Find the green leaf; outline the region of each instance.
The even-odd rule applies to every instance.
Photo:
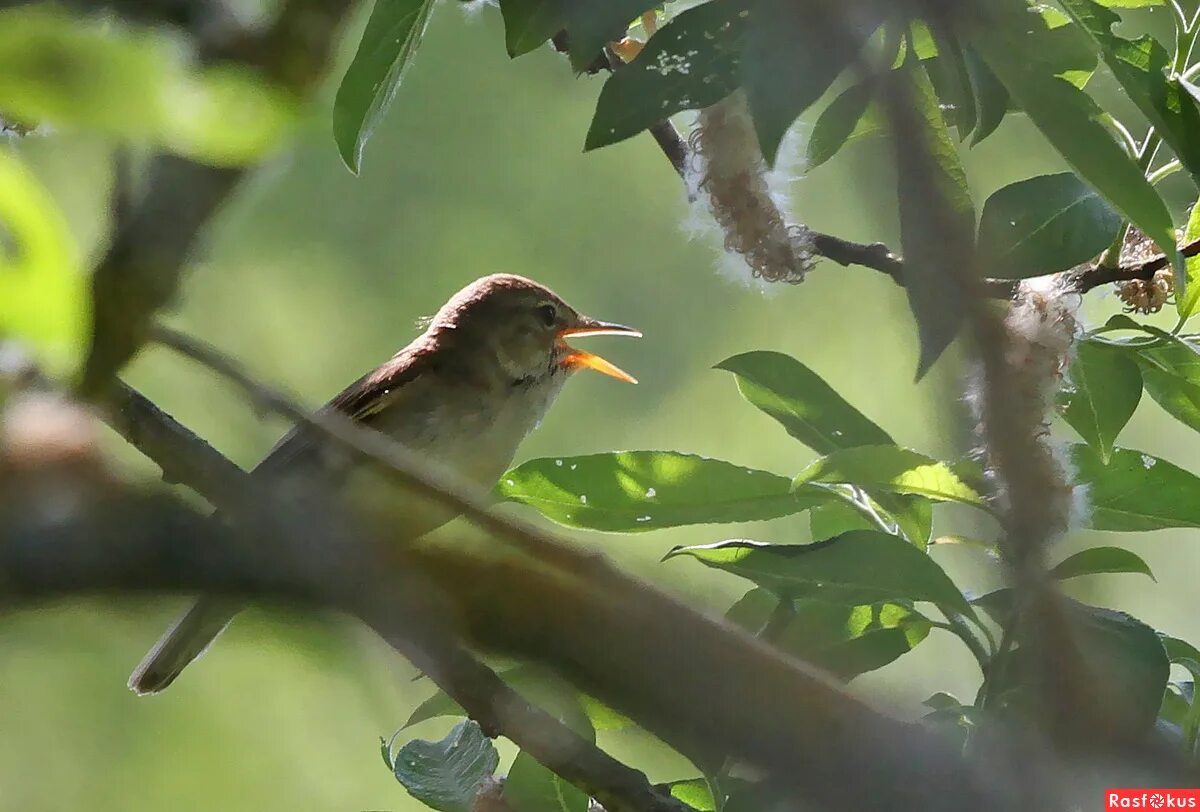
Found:
[[[585,143],[585,150],[597,149],[624,140],[684,109],[699,109],[715,104],[737,88],[737,66],[750,0],[723,0],[703,4],[682,12],[651,37],[637,59],[613,74],[602,89]]]
[[[729,540],[713,544],[673,548],[663,560],[688,555],[709,566],[741,576],[780,595],[803,594],[817,588],[822,600],[853,605],[895,601],[927,601],[962,612],[970,613],[969,605],[954,584],[933,559],[900,537],[873,531],[851,531],[826,541],[803,545],[773,545],[747,540]]]
[[[1050,572],[1052,578],[1063,580],[1086,575],[1117,573],[1136,573],[1145,575],[1156,581],[1150,568],[1140,556],[1124,548],[1109,546],[1101,546],[1084,550],[1070,556],[1054,566]]]
[[[219,66],[201,70],[181,40],[162,31],[128,27],[113,19],[76,17],[42,4],[4,9],[0,17],[0,108],[8,118],[30,124],[44,123],[60,129],[83,128],[140,146],[151,145],[213,165],[239,165],[255,161],[278,146],[295,120],[294,102],[287,94],[241,69]]]
[[[1178,421],[1200,432],[1200,356],[1193,345],[1171,335],[1165,340],[1153,346],[1138,348],[1133,357],[1138,361],[1146,391],[1156,403]]]
[[[810,533],[814,539],[825,539],[850,530],[875,530],[879,528],[861,509],[845,502],[833,502],[826,505],[815,506],[809,512]]]
[[[0,241],[0,340],[15,339],[27,347],[41,368],[55,375],[68,375],[78,368],[90,329],[89,280],[80,268],[69,227],[50,194],[12,150],[0,150],[0,234],[4,239]]]
[[[511,470],[500,479],[496,491],[500,498],[532,506],[551,520],[567,526],[613,532],[636,532],[691,524],[736,522],[771,519],[793,514],[837,498],[821,488],[790,489],[791,481],[785,477],[700,456],[664,451],[628,451],[576,457],[534,459]]]
[[[517,756],[504,782],[503,796],[512,812],[586,812],[588,805],[588,797],[577,788],[543,766],[522,750]]]
[[[985,203],[979,226],[978,251],[989,260],[989,272],[995,276],[1012,279],[1025,278],[1063,271],[1093,258],[1111,244],[1124,221],[1093,189],[1085,184],[1072,172],[1030,178],[1009,185],[995,192]]]
[[[1062,0],[1062,6],[1095,43],[1102,57],[1130,99],[1146,117],[1196,181],[1200,183],[1200,112],[1178,82],[1167,76],[1172,69],[1172,59],[1164,47],[1152,36],[1146,34],[1133,42],[1112,33],[1112,26],[1121,22],[1120,16],[1092,0]]]
[[[1159,633],[1160,639],[1171,663],[1179,665],[1191,673],[1195,680],[1200,680],[1200,650],[1191,644],[1181,639]]]
[[[976,125],[970,145],[975,146],[994,132],[1003,121],[1009,110],[1011,100],[1008,91],[974,49],[964,45],[962,49],[964,62],[970,79],[976,106]]]
[[[600,3],[589,0],[566,0],[566,16],[570,47],[570,59],[575,70],[582,71],[601,53],[606,43],[620,39],[625,36],[630,21],[660,4],[662,0],[606,0]]]
[[[833,157],[845,146],[856,141],[885,131],[886,124],[884,116],[876,105],[871,104],[873,94],[868,84],[857,84],[844,91],[829,104],[818,118],[809,137],[807,149],[807,164],[810,169],[825,163]]]
[[[1017,103],[1080,176],[1166,251],[1180,273],[1183,265],[1174,244],[1174,230],[1169,211],[1140,168],[1113,139],[1102,121],[1103,114],[1086,94],[1056,73],[1058,67],[1053,64],[1053,43],[1047,40],[1050,30],[1044,18],[1028,12],[1021,4],[1000,0],[983,0],[980,7],[987,10],[971,41]]]
[[[435,0],[375,0],[375,4],[355,55],[337,91],[333,111],[333,132],[342,160],[350,170],[357,174],[360,168],[364,147],[386,112],[399,87],[405,69],[414,55],[432,12]]]
[[[1082,445],[1072,446],[1071,455],[1079,483],[1087,486],[1087,497],[1090,508],[1089,526],[1093,529],[1108,531],[1143,531],[1177,527],[1200,527],[1200,478],[1162,459],[1133,450],[1115,448],[1107,465],[1092,448]]]
[[[843,398],[818,375],[799,361],[782,353],[767,351],[753,351],[731,357],[717,364],[716,368],[731,372],[736,376],[739,392],[752,404],[779,422],[790,435],[820,454],[854,446],[892,444],[892,438],[888,434]]]
[[[1117,437],[1132,416],[1140,400],[1142,388],[1142,378],[1137,365],[1119,350],[1091,341],[1080,341],[1069,370],[1070,386],[1063,391],[1064,408],[1063,417],[1089,445],[1095,448],[1104,462],[1108,460]]]
[[[565,3],[569,0],[500,0],[500,7],[505,27],[505,38],[507,51],[510,57],[517,57],[537,48],[565,27],[566,15]]]
[[[763,155],[769,164],[773,164],[782,138],[796,118],[823,95],[843,69],[855,59],[883,18],[882,5],[868,2],[826,2],[798,4],[790,0],[758,0],[753,7],[745,37],[740,64],[741,78]]]
[[[842,483],[856,485],[865,489],[917,495],[938,501],[955,501],[983,507],[985,502],[982,496],[966,484],[944,463],[912,450],[891,445],[851,447],[835,452],[817,460],[796,477],[795,482],[798,487],[811,483]]]
[[[924,67],[935,89],[948,122],[957,129],[959,140],[965,139],[974,128],[977,117],[971,79],[959,42],[952,32],[942,30],[939,26],[932,32],[938,44],[936,58],[924,62]]]
[[[707,780],[701,777],[671,782],[667,785],[672,796],[686,804],[698,812],[716,812],[716,806]]]
[[[910,116],[909,139],[896,138],[896,160],[902,246],[904,255],[903,280],[909,303],[916,321],[921,345],[916,377],[922,377],[957,335],[967,309],[969,272],[974,266],[974,209],[957,149],[946,128],[938,101],[927,75],[912,60],[898,72],[908,84],[907,92],[898,93],[898,99],[911,99],[914,108]]]
[[[852,606],[842,606],[822,600],[818,597],[797,602],[795,618],[784,629],[775,644],[781,649],[844,680],[848,680],[891,663],[911,650],[928,636],[932,624],[926,618],[906,607],[892,603]]]
[[[1176,295],[1177,312],[1182,319],[1190,318],[1197,311],[1197,304],[1200,300],[1200,271],[1200,255],[1185,258],[1185,271],[1187,278],[1187,295]],[[1183,236],[1183,244],[1189,244],[1200,238],[1200,206],[1193,205]]]
[[[481,785],[492,776],[498,764],[499,756],[492,742],[484,735],[476,722],[467,720],[460,723],[441,741],[414,740],[405,744],[394,756],[394,775],[412,796],[438,812],[471,812],[472,804]]]

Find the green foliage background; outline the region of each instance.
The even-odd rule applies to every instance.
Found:
[[[573,76],[564,60],[544,48],[515,62],[506,57],[500,15],[487,9],[473,20],[449,3],[438,6],[420,54],[355,178],[342,165],[327,130],[333,86],[307,118],[296,147],[275,161],[223,212],[190,276],[172,321],[243,360],[258,374],[317,404],[416,335],[414,324],[463,284],[485,273],[510,270],[544,281],[585,312],[642,327],[643,341],[604,343],[603,352],[643,381],[637,388],[586,374],[574,380],[518,459],[626,448],[677,448],[768,470],[800,471],[812,457],[763,415],[746,405],[717,361],[751,349],[777,349],[801,359],[902,444],[952,458],[969,442],[964,408],[954,395],[965,372],[952,352],[914,387],[917,344],[902,290],[880,275],[825,263],[799,288],[752,289],[722,274],[710,240],[689,241],[682,227],[691,217],[679,183],[647,135],[585,156],[581,148],[601,82]],[[422,809],[377,762],[377,738],[397,728],[433,689],[368,632],[347,620],[258,612],[240,618],[211,654],[164,696],[137,700],[124,686],[127,673],[177,609],[174,601],[57,605],[0,619],[0,810]],[[1072,581],[1067,592],[1094,604],[1118,606],[1165,632],[1188,639],[1200,638],[1194,583],[1200,555],[1191,531],[1076,535],[1070,548],[1119,543],[1144,556],[1160,582],[1119,574]],[[792,185],[799,220],[847,238],[898,244],[888,146],[866,139]],[[285,427],[259,419],[239,395],[209,374],[156,349],[136,361],[129,378],[157,402],[242,464],[253,464]],[[696,527],[628,536],[572,533],[686,599],[722,612],[748,585],[686,558],[657,563],[670,547],[744,536],[782,542],[808,540],[808,517],[801,515],[755,527]],[[102,249],[110,179],[105,142],[64,132],[12,142],[67,212],[82,257]],[[979,676],[967,650],[936,628],[917,653],[853,682],[855,689],[906,716],[934,689],[970,696]],[[977,201],[1010,181],[1065,168],[1025,118],[1009,117],[998,134],[963,156]],[[1120,442],[1194,469],[1200,440],[1145,399]],[[655,781],[691,776],[692,770],[643,736],[601,732],[601,744],[649,769]],[[974,550],[947,544],[932,552],[958,582],[981,592],[996,586]],[[154,477],[155,471],[114,437],[111,446],[124,463]],[[1120,307],[1115,298],[1091,296],[1093,325]],[[972,514],[946,506],[937,519],[961,533]],[[411,734],[438,738],[453,724],[444,718],[420,723]],[[1162,187],[1180,203],[1189,188],[1181,176]],[[811,126],[811,114],[797,127],[801,139]]]

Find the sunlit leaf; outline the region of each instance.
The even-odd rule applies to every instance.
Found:
[[[1125,573],[1143,574],[1156,581],[1149,566],[1140,556],[1124,548],[1109,546],[1104,546],[1086,549],[1070,556],[1051,568],[1050,576],[1059,580],[1063,580],[1087,575]]]
[[[668,786],[671,795],[689,806],[697,812],[715,812],[716,806],[712,797],[712,793],[707,780],[703,778],[695,778],[671,782]]]
[[[1137,451],[1126,449],[1114,449],[1110,460],[1106,465],[1096,451],[1085,445],[1076,445],[1070,449],[1078,483],[1087,486],[1086,494],[1090,511],[1089,526],[1096,530],[1119,531],[1144,531],[1175,527],[1200,527],[1200,478],[1162,459]]]
[[[530,505],[552,520],[568,526],[614,532],[637,532],[689,524],[736,522],[770,519],[796,513],[838,498],[819,487],[793,490],[789,478],[700,456],[664,451],[629,451],[574,457],[536,459],[522,464],[501,477],[496,493],[506,500]]]
[[[915,451],[891,445],[855,447],[834,452],[814,462],[796,477],[797,486],[812,483],[840,483],[853,484],[866,489],[918,495],[938,501],[955,501],[978,506],[984,505],[984,498],[960,479],[948,465]]]
[[[1103,113],[1087,95],[1056,73],[1061,69],[1052,62],[1056,52],[1047,38],[1050,30],[1044,18],[1030,13],[1020,4],[1002,0],[985,0],[980,7],[986,10],[971,41],[1019,105],[1080,176],[1165,250],[1182,273],[1182,262],[1174,246],[1174,227],[1166,205],[1131,157],[1114,140],[1102,122]]]
[[[1200,356],[1195,347],[1181,339],[1172,336],[1154,346],[1139,348],[1133,356],[1138,362],[1146,391],[1155,402],[1174,418],[1200,432]]]
[[[209,164],[234,165],[256,160],[279,144],[294,120],[294,104],[287,95],[239,69],[228,67],[201,69],[177,40],[157,31],[127,27],[115,21],[75,17],[43,5],[25,5],[0,11],[0,110],[19,121],[62,128],[83,128],[139,145],[150,144]]]
[[[1063,417],[1080,435],[1090,445],[1098,451],[1102,460],[1107,461],[1116,438],[1133,414],[1140,400],[1142,388],[1142,377],[1136,364],[1120,350],[1089,341],[1080,341],[1069,370],[1070,384],[1063,394]]]
[[[481,785],[492,776],[498,766],[499,756],[491,740],[484,736],[477,722],[468,720],[460,723],[441,741],[413,740],[404,745],[393,757],[394,775],[412,796],[438,812],[471,812],[472,804]]]
[[[873,95],[870,86],[864,83],[852,86],[837,96],[819,116],[808,139],[807,154],[807,164],[811,169],[828,161],[845,146],[858,140],[884,132],[886,124],[884,117],[878,106],[871,103]]]
[[[57,375],[69,373],[78,366],[90,326],[90,309],[87,278],[79,267],[76,249],[67,224],[50,195],[13,152],[0,149],[0,233],[4,238],[0,243],[0,340],[15,339],[30,350],[43,369]]]
[[[676,547],[667,554],[666,559],[683,556],[696,558],[708,566],[738,575],[783,596],[814,592],[813,596],[822,600],[854,605],[894,601],[928,601],[963,612],[971,612],[969,605],[951,580],[932,558],[898,536],[864,530],[848,532],[829,540],[805,545],[773,545],[747,540],[730,540],[707,545]]]
[[[375,0],[375,4],[354,58],[338,89],[333,108],[333,132],[343,161],[355,174],[359,171],[364,147],[390,105],[399,87],[403,73],[415,53],[432,11],[435,0]]]
[[[503,797],[512,812],[587,812],[588,797],[577,788],[543,766],[523,750],[516,757],[504,782]]]
[[[682,110],[703,108],[715,104],[738,87],[737,67],[750,0],[723,0],[716,3],[706,3],[682,12],[651,37],[637,59],[612,75],[602,89],[584,148],[591,150],[621,141]]]
[[[1073,172],[1029,178],[1006,186],[994,193],[985,203],[979,226],[978,245],[980,253],[988,259],[989,274],[1003,278],[1025,278],[1063,271],[1093,258],[1110,245],[1124,221],[1095,190],[1080,181]]]
[[[1186,295],[1176,297],[1177,303],[1177,311],[1181,318],[1189,318],[1195,314],[1200,297],[1200,267],[1200,255],[1185,258],[1185,266],[1188,283]],[[1200,239],[1200,206],[1194,205],[1191,210],[1188,221],[1183,234],[1183,244],[1189,244]]]

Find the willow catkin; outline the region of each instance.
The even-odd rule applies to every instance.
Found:
[[[772,174],[766,166],[743,95],[738,92],[700,112],[696,127],[689,137],[692,158],[687,177],[689,193],[707,203],[707,210],[722,232],[725,252],[741,258],[752,277],[770,282],[800,283],[813,262],[809,232],[803,225],[789,225],[780,204],[783,195],[772,189]]]

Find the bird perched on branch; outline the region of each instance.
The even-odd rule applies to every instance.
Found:
[[[354,382],[324,407],[385,433],[439,467],[480,486],[491,487],[511,463],[518,445],[539,423],[571,373],[585,367],[634,384],[637,380],[599,356],[567,345],[566,338],[597,335],[641,336],[635,329],[582,316],[546,287],[516,275],[498,274],[479,279],[456,293],[434,316],[424,333],[378,368]],[[378,470],[330,445],[313,427],[297,427],[282,439],[253,472],[253,477],[285,491],[290,482],[335,488],[353,503],[368,489],[379,499]],[[241,607],[223,599],[202,597],[166,632],[131,675],[128,686],[139,695],[162,691],[214,640]],[[455,517],[451,509],[417,498],[391,483],[386,497],[396,502],[389,514],[403,517],[405,536],[415,539]]]

